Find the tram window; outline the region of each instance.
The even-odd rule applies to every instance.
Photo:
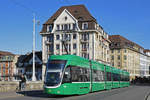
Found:
[[[113,74],[113,81],[118,81],[119,79],[118,78],[118,74],[114,73]]]
[[[111,81],[111,72],[107,72],[107,81]]]
[[[93,81],[97,82],[100,81],[104,81],[104,72],[99,70],[93,70]]]
[[[77,71],[79,70],[75,67],[71,67],[71,77],[72,75],[71,79],[72,77],[72,82],[78,82],[78,74],[81,74]]]
[[[71,74],[72,78],[71,76],[72,82],[85,82],[90,81],[90,76],[89,72],[90,74],[89,69],[79,67],[75,66],[72,66],[71,69]]]
[[[125,81],[125,76],[123,75],[121,75],[121,81]]]
[[[113,81],[119,81],[120,79],[120,74],[113,73]]]
[[[129,81],[129,76],[125,76],[125,81]]]
[[[71,82],[71,78],[70,67],[67,67],[65,70],[63,79],[63,83],[70,83]]]

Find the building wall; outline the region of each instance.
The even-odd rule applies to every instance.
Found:
[[[1,68],[0,72],[1,76],[0,75],[0,80],[5,81],[13,80],[12,75],[13,77],[14,71],[13,72],[14,68],[13,63],[14,56],[10,55],[1,55],[0,58],[0,70]]]
[[[60,55],[67,54],[67,53],[64,48],[63,42],[61,41],[65,41],[65,44],[67,48],[68,54],[70,54],[80,56],[89,59],[95,60],[108,64],[110,64],[109,45],[110,42],[108,38],[108,34],[104,32],[104,31],[98,24],[92,27],[95,27],[94,31],[93,29],[83,29],[83,24],[87,23],[85,22],[79,24],[81,24],[81,28],[79,28],[77,19],[76,19],[65,9],[57,18],[54,22],[54,24],[52,25],[48,25],[46,33],[41,33],[42,37],[42,53],[43,53],[42,57],[43,57],[42,59],[44,63],[43,66],[43,74],[45,71],[45,63],[47,62],[49,55],[53,55],[52,54],[56,55]],[[65,30],[64,28],[66,25],[69,30]],[[68,38],[63,38],[67,35]],[[76,43],[76,48],[74,48],[74,46]],[[74,37],[75,34],[76,36],[76,38],[72,38]],[[51,41],[50,37],[51,35],[52,39]],[[53,26],[53,27],[51,30],[50,28]],[[75,27],[74,29],[74,25],[76,25]],[[88,24],[89,22],[86,24]],[[59,50],[58,48],[59,46]],[[43,76],[44,78],[44,75]]]
[[[131,79],[134,78],[136,77],[134,76],[139,76],[140,74],[140,69],[139,64],[140,64],[139,60],[140,56],[139,58],[139,53],[127,48],[123,48],[125,49],[115,49],[111,50],[111,62],[113,66],[127,71],[130,72]]]

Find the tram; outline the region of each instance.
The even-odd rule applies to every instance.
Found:
[[[48,94],[61,95],[69,95],[82,94],[86,94],[92,92],[103,90],[109,90],[115,88],[127,87],[130,85],[129,80],[129,73],[125,71],[118,69],[114,67],[109,66],[95,61],[86,59],[78,56],[72,55],[51,55],[48,61],[45,73],[44,88],[44,92]]]

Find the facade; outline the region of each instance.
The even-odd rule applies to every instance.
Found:
[[[150,50],[149,49],[145,49],[144,52],[146,56],[146,62],[145,71],[145,75],[143,75],[147,77],[150,76]]]
[[[28,81],[31,81],[32,77],[32,75],[33,69],[32,71],[33,67],[32,68],[33,64],[33,54],[32,53],[28,53],[25,55],[21,55],[18,59],[17,64],[16,62],[17,68],[17,73],[20,74],[26,74]],[[38,81],[42,79],[42,52],[35,52],[35,72],[36,80]]]
[[[110,41],[108,35],[103,29],[97,22],[95,18],[91,15],[84,5],[75,5],[71,6],[64,6],[58,9],[55,14],[50,17],[43,25],[42,31],[40,33],[42,37],[42,57],[43,63],[47,62],[49,55],[53,55],[51,54],[58,55],[68,54],[80,56],[85,58],[95,60],[108,64],[110,64],[109,49],[109,45]],[[45,68],[45,64],[42,67]],[[43,68],[43,74],[45,71]]]
[[[142,53],[140,53],[140,50],[143,49],[142,47],[133,42],[132,42],[129,40],[119,35],[113,35],[109,36],[109,38],[110,39],[112,43],[110,44],[111,54],[110,53],[111,57],[111,61],[112,65],[118,68],[120,68],[129,72],[132,80],[133,78],[134,80],[135,76],[140,76],[140,69],[141,69],[140,65],[141,61],[143,61],[142,59],[146,59],[144,57],[146,56],[142,56]],[[141,57],[141,60],[140,59]]]
[[[13,81],[14,80],[14,76],[16,73],[16,67],[15,62],[17,58],[17,56],[9,52],[1,51],[0,52],[0,81]]]
[[[140,49],[140,76],[142,77],[147,76],[148,72],[149,74],[149,69],[147,65],[147,56],[144,52],[144,49]]]

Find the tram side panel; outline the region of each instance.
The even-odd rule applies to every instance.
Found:
[[[106,90],[110,90],[112,87],[113,82],[112,81],[112,68],[106,65],[105,68],[105,76],[106,74],[105,79],[106,77],[105,82],[105,88]]]
[[[104,69],[104,65],[93,61],[92,64],[92,74],[91,72],[92,76],[92,92],[97,91],[104,90],[105,88],[105,76]]]

